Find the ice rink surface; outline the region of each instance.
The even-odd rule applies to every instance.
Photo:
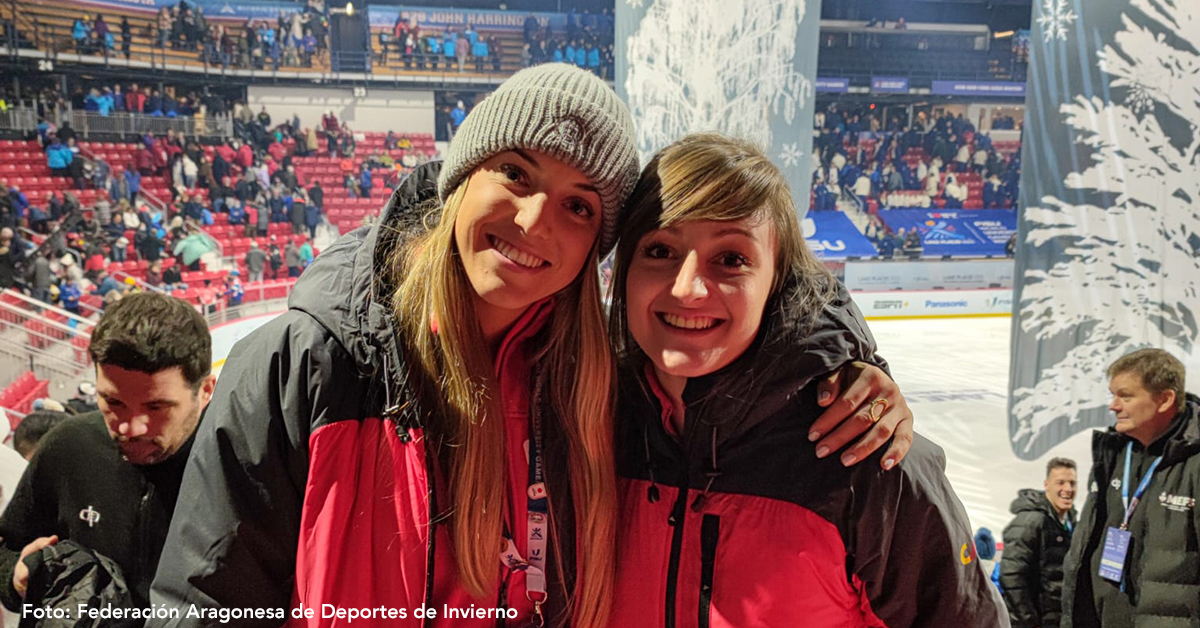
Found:
[[[1042,489],[1046,462],[1056,455],[1074,459],[1079,467],[1079,486],[1075,507],[1080,510],[1086,497],[1086,484],[1091,462],[1091,430],[1078,434],[1036,461],[1019,460],[1010,447],[1006,402],[1010,356],[1010,317],[869,321],[882,355],[889,361],[893,374],[916,417],[916,431],[941,446],[945,450],[947,474],[974,527],[989,527],[999,540],[1001,530],[1012,517],[1008,508],[1020,488]]]

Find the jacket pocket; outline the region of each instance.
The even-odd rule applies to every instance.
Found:
[[[720,520],[719,515],[706,514],[703,518],[701,529],[701,583],[699,599],[699,628],[709,628],[712,602],[716,553],[719,538]]]

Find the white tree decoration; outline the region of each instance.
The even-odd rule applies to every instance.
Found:
[[[717,130],[748,139],[768,149],[771,145],[770,114],[781,114],[788,125],[812,96],[812,82],[794,69],[797,32],[805,14],[806,0],[658,0],[649,7],[636,32],[627,39],[628,73],[624,84],[636,124],[639,150],[644,163],[658,150],[686,134],[706,130]]]
[[[1014,389],[1012,411],[1017,423],[1012,439],[1019,452],[1028,453],[1040,434],[1051,424],[1065,419],[1077,429],[1084,413],[1103,411],[1107,403],[1105,370],[1114,357],[1148,345],[1161,346],[1177,356],[1193,355],[1198,334],[1200,303],[1200,15],[1195,0],[1131,0],[1133,10],[1122,16],[1123,28],[1101,54],[1100,70],[1111,78],[1110,87],[1128,92],[1123,103],[1079,96],[1059,109],[1080,143],[1091,149],[1091,165],[1065,177],[1066,188],[1111,195],[1112,206],[1075,205],[1054,197],[1043,197],[1040,207],[1026,208],[1027,246],[1039,247],[1052,241],[1063,253],[1049,270],[1026,270],[1019,313],[1021,330],[1039,340],[1073,337],[1075,348],[1040,372],[1035,386]],[[1159,122],[1169,117],[1186,123],[1168,125],[1185,133],[1168,135]]]
[[[1065,41],[1067,38],[1069,26],[1074,22],[1077,16],[1067,6],[1068,0],[1044,0],[1041,14],[1037,20],[1043,31],[1044,39],[1047,43],[1054,39]]]

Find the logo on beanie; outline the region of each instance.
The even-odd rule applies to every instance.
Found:
[[[556,126],[554,134],[555,141],[563,147],[571,150],[581,140],[583,133],[583,124],[576,118],[570,116],[559,121]]]

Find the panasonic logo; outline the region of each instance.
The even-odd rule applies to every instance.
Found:
[[[938,301],[926,300],[925,307],[934,308],[966,307],[968,305],[965,300],[953,301]]]

